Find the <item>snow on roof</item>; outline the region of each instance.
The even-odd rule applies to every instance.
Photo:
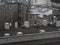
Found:
[[[51,1],[49,0],[31,0],[31,5],[36,5],[47,4],[50,6],[51,5]]]
[[[37,16],[42,17],[44,16],[42,15],[46,15],[47,16],[52,14],[54,12],[52,11],[54,10],[45,8],[41,9],[38,9],[38,7],[34,9],[29,10],[31,11],[31,14],[40,14]],[[40,10],[40,11],[39,12],[39,10]]]

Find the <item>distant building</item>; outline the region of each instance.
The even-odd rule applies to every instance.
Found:
[[[17,3],[18,2],[19,3],[23,3],[24,4],[28,3],[28,0],[1,0],[1,2],[5,2],[12,3]]]

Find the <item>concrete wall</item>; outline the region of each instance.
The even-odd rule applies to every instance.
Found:
[[[14,36],[4,37],[0,37],[0,44],[10,43],[17,42],[29,41],[36,40],[46,39],[50,39],[55,38],[53,39],[57,38],[60,38],[60,31],[56,31],[54,32],[50,32],[42,33],[30,34],[26,34],[18,36]],[[55,42],[57,41],[53,40],[48,42],[53,42],[51,41]],[[58,41],[60,41],[59,39]],[[45,41],[44,40],[44,42],[45,42]]]

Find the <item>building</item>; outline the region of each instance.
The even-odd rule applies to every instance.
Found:
[[[60,20],[56,20],[57,22],[54,23],[47,22],[50,21],[51,18],[50,17],[53,12],[52,12],[53,10],[51,8],[52,5],[50,4],[51,2],[47,0],[42,0],[42,1],[41,0],[38,1],[38,0],[1,0],[2,1],[0,6],[0,28],[2,28],[2,29],[0,29],[0,45],[60,45]],[[56,17],[54,15],[52,17],[54,17],[54,19],[52,19],[52,22],[55,21]],[[23,25],[25,20],[26,21],[26,24],[25,25]],[[30,25],[32,20],[32,24],[34,24],[34,25]],[[37,23],[38,20],[39,24],[37,25],[36,23]],[[49,5],[48,2],[50,2]],[[4,26],[6,27],[5,29]],[[42,23],[40,23],[41,21]],[[11,25],[12,23],[13,25]],[[28,26],[29,24],[30,26]],[[7,23],[4,23],[7,22]],[[3,25],[6,24],[6,25]],[[42,19],[40,20],[40,19]],[[49,20],[47,21],[47,20]],[[4,22],[2,23],[2,22]],[[55,24],[55,23],[57,23]],[[26,2],[27,2],[27,3]],[[40,2],[41,2],[41,3]],[[31,4],[32,3],[32,4]],[[48,4],[48,5],[47,4]],[[55,8],[54,9],[55,9]],[[36,23],[35,23],[36,22]],[[41,25],[40,24],[41,24]],[[40,25],[40,26],[39,25]],[[56,26],[57,25],[57,26]],[[3,27],[3,28],[2,28]]]
[[[35,23],[39,22],[40,25],[40,22],[39,21],[42,21],[44,19],[43,17],[44,17],[44,15],[46,15],[45,19],[47,19],[47,20],[51,20],[53,11],[52,9],[50,9],[53,6],[51,5],[51,1],[50,0],[31,0],[31,15],[36,17],[34,19],[36,18]],[[31,20],[34,20],[31,18]],[[42,18],[42,20],[39,19]],[[49,16],[50,14],[51,16]],[[48,17],[50,17],[50,19]],[[38,20],[37,22],[36,20]],[[39,17],[39,18],[38,18]],[[33,21],[32,21],[33,22]]]

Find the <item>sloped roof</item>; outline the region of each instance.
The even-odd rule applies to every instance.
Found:
[[[31,11],[31,14],[39,14],[39,17],[42,17],[43,15],[47,15],[47,16],[52,14],[53,12],[53,10],[48,8],[44,8],[39,10],[37,6],[35,9],[35,7],[29,11]]]

